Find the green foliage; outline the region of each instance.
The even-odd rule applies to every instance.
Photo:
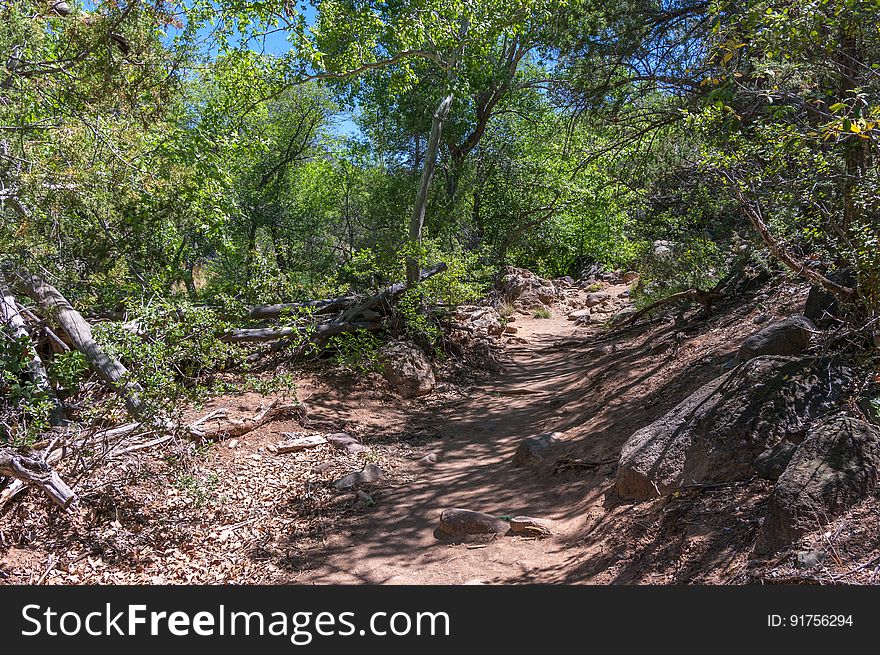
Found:
[[[381,355],[382,341],[371,332],[364,330],[358,330],[353,332],[336,335],[329,340],[328,346],[335,350],[334,360],[337,365],[346,370],[362,375],[373,372],[381,372],[383,365]]]
[[[552,313],[548,308],[540,307],[533,310],[532,314],[533,318],[540,319],[548,319],[552,317]]]
[[[180,396],[196,397],[204,392],[214,373],[243,363],[243,350],[219,340],[219,336],[231,326],[211,308],[197,307],[181,302],[158,300],[133,311],[133,319],[126,323],[108,322],[97,324],[94,336],[110,354],[118,358],[129,368],[132,375],[144,388],[146,395],[156,403],[170,405]]]
[[[0,331],[0,441],[5,441],[17,445],[25,445],[31,442],[48,427],[52,404],[45,389],[41,389],[28,378],[28,368],[31,358],[30,341],[26,338],[14,339]]]

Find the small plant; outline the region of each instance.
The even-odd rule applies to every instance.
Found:
[[[342,368],[361,374],[381,371],[383,367],[381,356],[382,342],[374,334],[362,329],[355,332],[341,334],[333,337],[332,344],[336,349],[335,362]]]
[[[541,307],[534,310],[532,314],[533,318],[538,319],[547,319],[551,318],[552,314],[550,310],[545,307]]]
[[[589,285],[585,288],[587,292],[594,292],[601,291],[603,287],[601,283],[596,283]]]
[[[515,311],[514,307],[509,303],[505,303],[498,307],[498,313],[502,319],[507,319],[514,315]]]

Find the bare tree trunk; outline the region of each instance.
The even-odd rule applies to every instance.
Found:
[[[28,350],[29,362],[27,368],[28,376],[37,388],[48,396],[53,406],[50,416],[50,423],[56,426],[63,425],[66,421],[63,407],[50,383],[46,369],[40,357],[26,328],[25,323],[17,307],[15,298],[7,288],[0,288],[0,319],[13,338],[18,339],[25,343]]]
[[[20,273],[13,276],[13,286],[29,297],[50,317],[64,329],[76,349],[83,353],[91,368],[122,397],[130,415],[138,420],[148,420],[151,414],[147,405],[143,398],[143,388],[128,375],[128,371],[123,364],[100,348],[93,338],[91,326],[57,289],[38,276],[28,273]]]
[[[409,238],[412,246],[418,246],[421,242],[422,234],[429,192],[434,173],[441,135],[445,123],[448,118],[455,95],[450,91],[441,101],[436,110],[433,117],[418,190],[409,229]],[[408,258],[406,263],[407,275],[407,285],[412,286],[418,285],[419,275],[419,261],[412,253]]]

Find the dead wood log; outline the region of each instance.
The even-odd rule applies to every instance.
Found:
[[[58,323],[70,338],[75,348],[83,353],[91,368],[122,397],[129,413],[132,417],[140,420],[150,417],[151,413],[147,404],[143,398],[143,388],[129,376],[128,371],[123,364],[103,350],[93,338],[91,326],[57,289],[38,276],[25,272],[12,275],[13,285],[33,300],[50,318]]]
[[[53,502],[64,509],[67,509],[76,497],[74,492],[44,460],[20,455],[4,448],[0,453],[0,476],[13,478],[20,481],[24,485],[30,485],[37,486],[43,490]]]
[[[359,296],[345,296],[337,298],[289,303],[258,305],[248,307],[248,318],[256,320],[276,319],[286,312],[293,312],[303,309],[311,309],[313,314],[331,314],[341,311],[359,301]]]
[[[304,336],[309,336],[313,339],[322,339],[334,335],[361,329],[373,331],[380,329],[382,324],[375,322],[351,322],[342,324],[326,323],[320,324],[311,328],[299,327],[242,328],[229,331],[221,336],[220,340],[229,343],[263,342],[274,341],[297,335]]]
[[[394,284],[356,305],[351,306],[340,314],[332,323],[339,324],[348,323],[359,317],[364,312],[382,304],[391,304],[411,287],[406,280]],[[448,266],[443,261],[431,268],[420,271],[417,283],[421,283],[432,277],[447,270]]]
[[[248,419],[232,420],[226,425],[217,427],[213,429],[204,429],[196,425],[204,421],[198,421],[188,426],[189,436],[208,441],[215,441],[233,437],[239,437],[260,427],[272,421],[293,416],[303,419],[306,412],[300,403],[280,404],[276,399],[254,417]]]
[[[46,394],[52,404],[52,409],[50,413],[50,421],[53,426],[63,425],[66,421],[63,405],[58,398],[51,384],[45,367],[27,330],[21,313],[18,309],[14,296],[9,289],[0,287],[0,320],[13,338],[20,340],[26,345],[28,356],[27,374],[38,390]]]

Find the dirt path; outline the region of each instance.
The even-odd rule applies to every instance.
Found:
[[[490,381],[473,389],[473,394],[433,415],[415,417],[420,422],[432,422],[440,438],[429,449],[439,460],[435,466],[421,470],[416,481],[395,489],[345,531],[330,536],[321,561],[298,580],[325,583],[456,584],[477,580],[493,583],[553,581],[553,571],[565,566],[570,556],[569,539],[585,520],[579,509],[589,492],[580,476],[575,484],[564,484],[564,475],[548,477],[512,464],[513,454],[522,439],[553,429],[563,415],[566,393],[584,380],[583,360],[573,359],[571,345],[582,345],[596,330],[577,328],[563,317],[544,319],[519,316],[516,326],[529,343],[512,347],[506,351],[503,371]],[[442,545],[432,536],[440,513],[446,507],[468,508],[497,515],[527,515],[554,520],[560,530],[556,536],[540,540],[500,536],[484,546]]]

